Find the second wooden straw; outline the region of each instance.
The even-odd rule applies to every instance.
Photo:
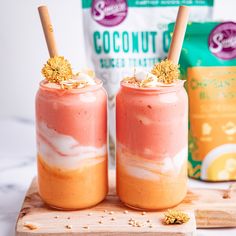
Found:
[[[169,51],[168,56],[167,58],[175,64],[178,64],[181,51],[184,38],[188,20],[189,16],[189,11],[190,11],[189,7],[185,6],[180,6],[178,12],[174,30],[170,47]]]

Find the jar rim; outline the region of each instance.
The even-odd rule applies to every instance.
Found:
[[[39,84],[40,89],[42,89],[51,92],[64,93],[71,94],[75,94],[88,92],[100,89],[103,85],[103,84],[102,80],[95,78],[95,80],[96,84],[87,86],[83,88],[64,89],[61,89],[60,86],[56,87],[50,87],[45,85],[49,82],[46,79],[42,80]]]
[[[134,87],[133,85],[126,83],[122,81],[120,83],[121,87],[130,91],[145,93],[164,93],[173,92],[178,90],[182,87],[183,87],[186,80],[180,80],[179,78],[178,82],[170,85],[166,85],[155,87]]]

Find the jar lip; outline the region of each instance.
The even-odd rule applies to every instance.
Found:
[[[82,88],[64,89],[60,89],[62,88],[58,85],[53,83],[51,84],[54,84],[54,87],[50,87],[45,84],[48,84],[48,81],[44,79],[44,80],[39,83],[40,89],[50,92],[54,92],[66,94],[72,94],[83,93],[100,89],[103,85],[103,84],[102,80],[95,78],[96,85],[90,85],[86,87]]]
[[[164,93],[176,91],[182,87],[186,81],[187,80],[181,80],[179,79],[177,83],[169,85],[160,86],[156,87],[148,87],[150,88],[144,87],[134,87],[134,86],[129,84],[122,81],[120,83],[121,87],[126,89],[130,91],[138,92],[149,93],[153,92],[156,93]]]

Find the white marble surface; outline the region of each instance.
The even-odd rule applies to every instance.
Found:
[[[2,119],[0,122],[0,236],[13,236],[17,214],[20,208],[26,191],[32,179],[36,174],[36,168],[35,155],[36,151],[35,144],[35,131],[33,122],[25,120],[13,119]],[[197,236],[220,236],[224,235],[231,236],[236,236],[236,228],[232,229],[219,229],[197,230]],[[190,180],[190,186],[198,187],[221,188],[227,188],[228,184],[226,183],[215,184],[205,183],[198,181]]]

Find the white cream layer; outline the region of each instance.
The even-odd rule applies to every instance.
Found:
[[[37,140],[38,152],[42,159],[49,165],[60,168],[67,169],[75,169],[84,165],[85,163],[91,165],[96,164],[105,160],[105,156],[107,153],[107,147],[105,144],[99,148],[92,146],[82,146],[77,140],[72,137],[68,135],[61,134],[52,129],[48,128],[44,122],[40,122],[37,127]]]
[[[185,147],[177,153],[174,157],[167,156],[160,161],[154,160],[148,160],[135,155],[131,154],[124,149],[117,149],[118,154],[118,158],[117,163],[123,167],[129,174],[137,178],[153,180],[159,180],[164,174],[173,176],[173,178],[179,174],[184,164],[185,165],[187,161],[187,147]]]

